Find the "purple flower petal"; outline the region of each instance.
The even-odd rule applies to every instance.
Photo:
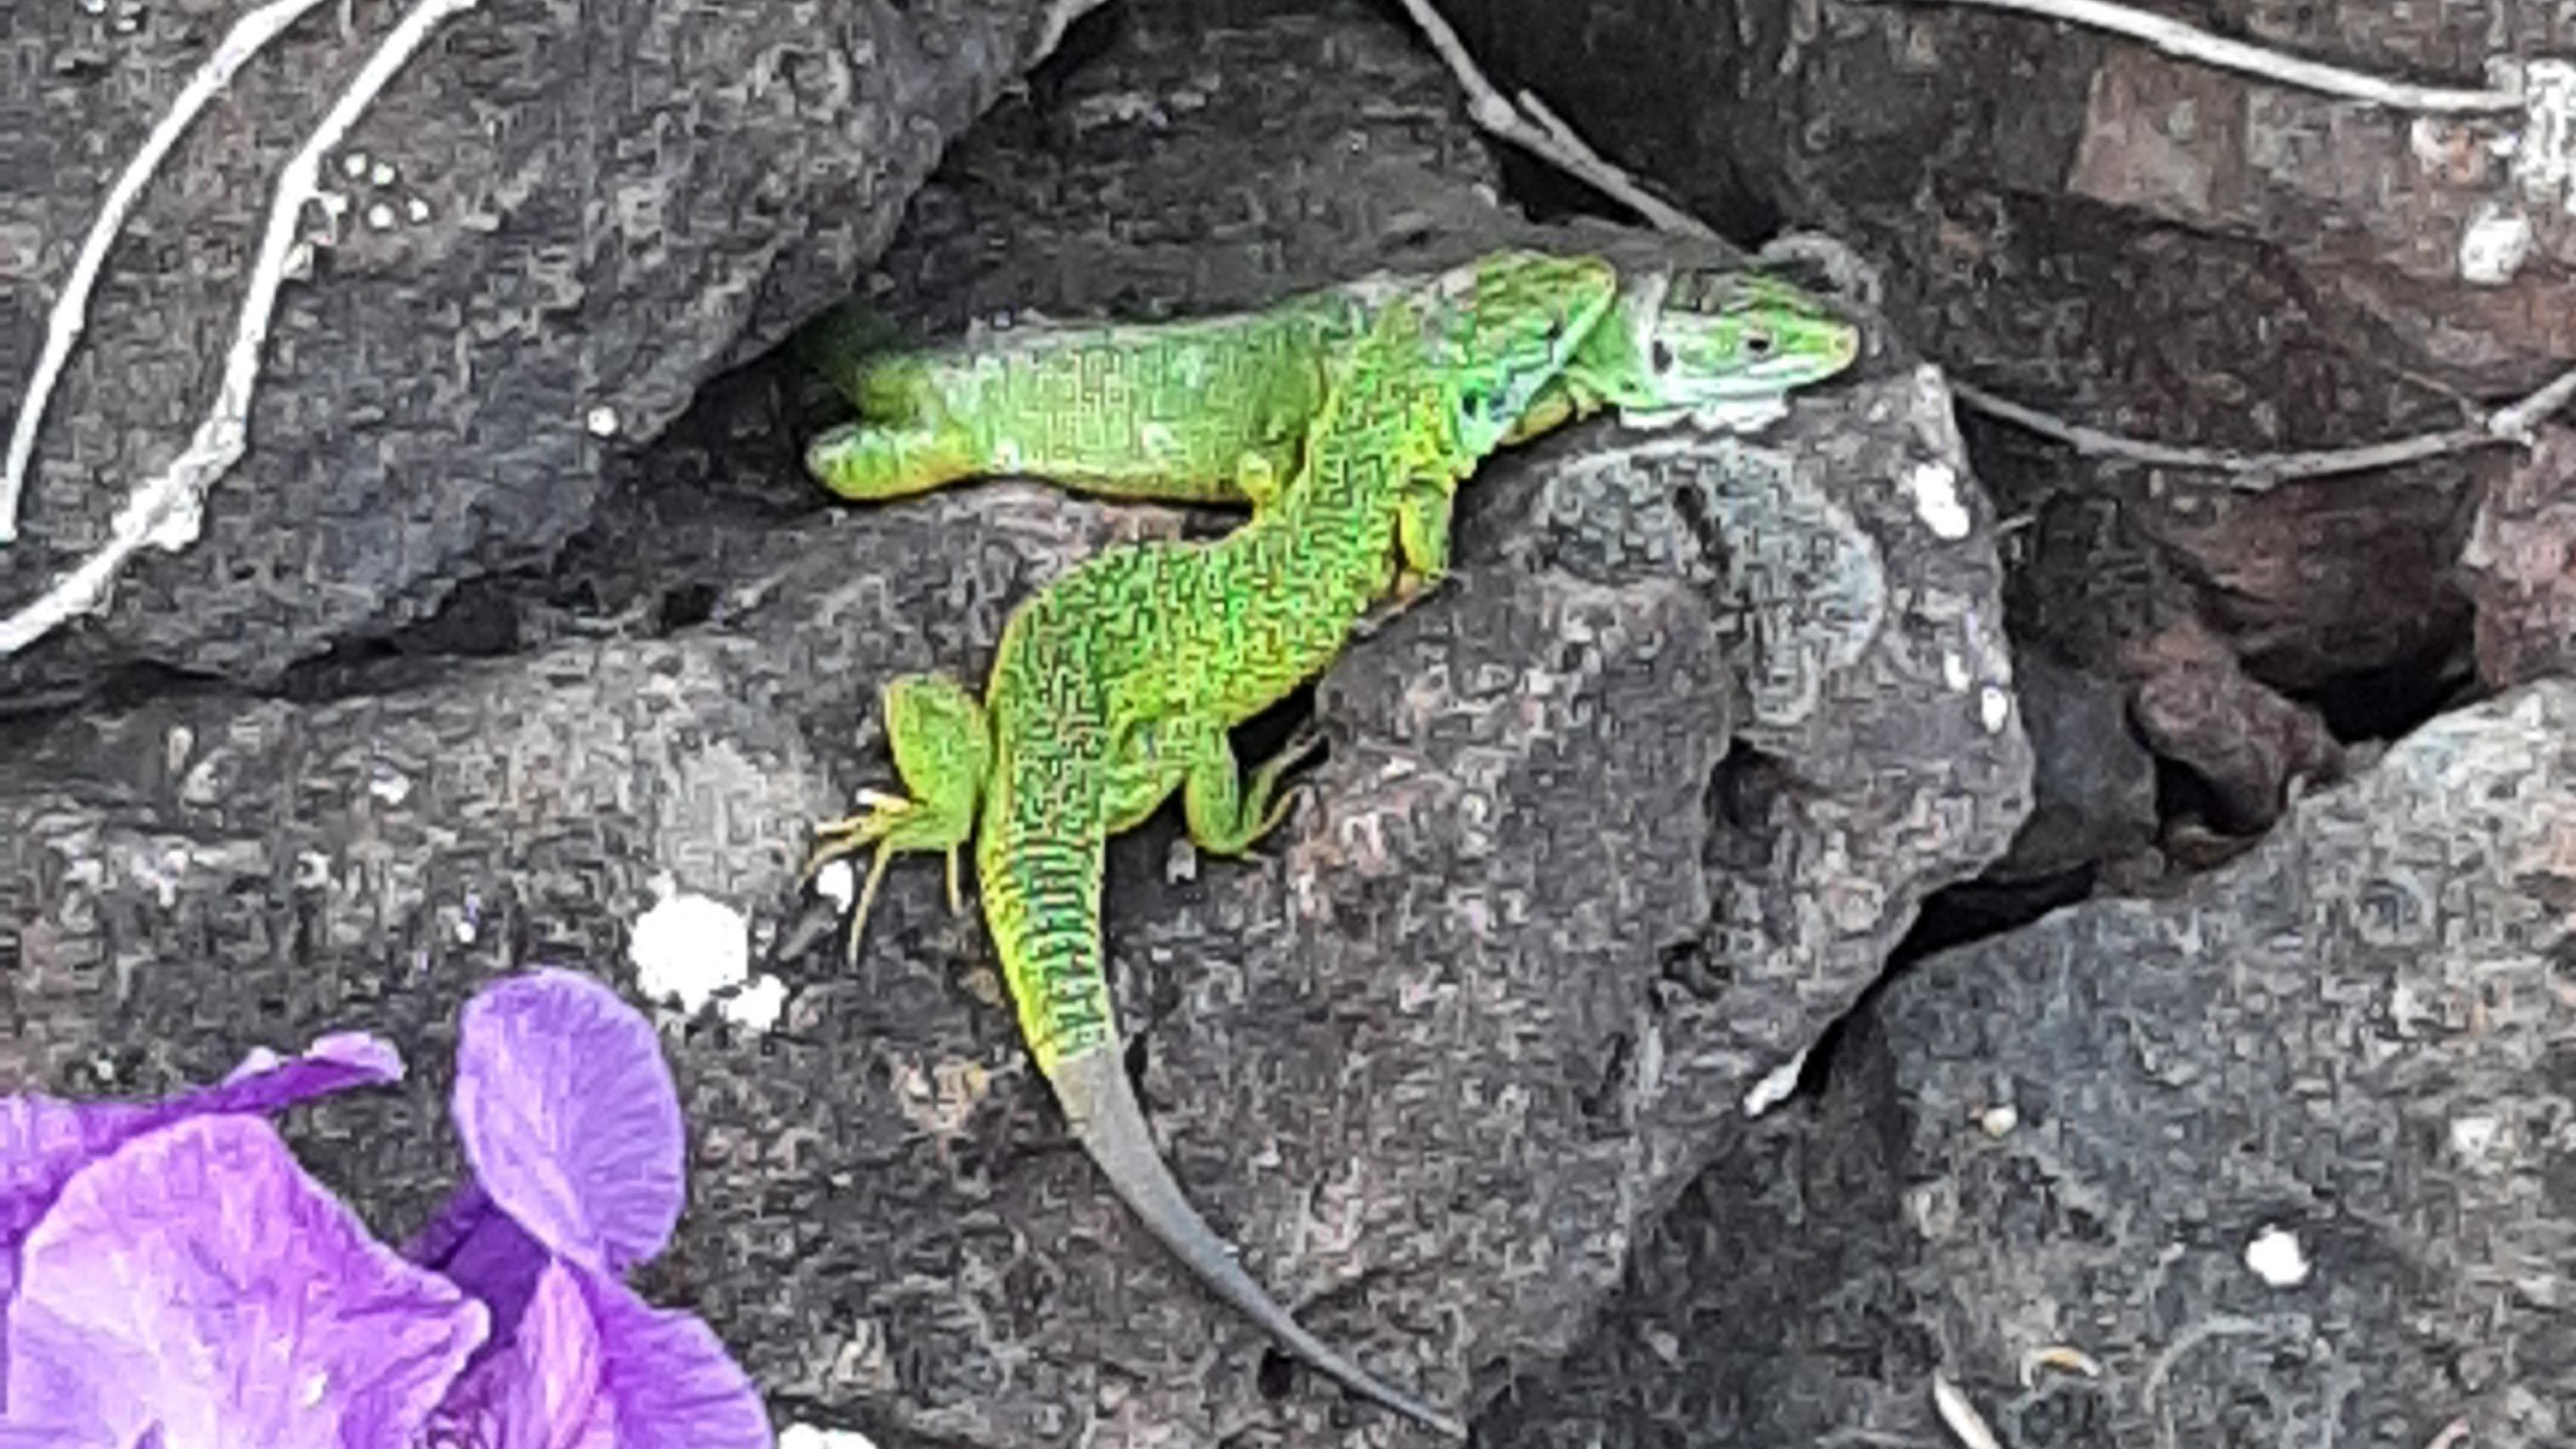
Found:
[[[485,1303],[492,1315],[492,1344],[504,1345],[515,1336],[522,1312],[538,1285],[539,1275],[554,1261],[551,1254],[471,1183],[460,1189],[433,1222],[403,1250],[407,1258],[442,1274]]]
[[[66,1181],[78,1170],[151,1126],[157,1109],[138,1103],[77,1104],[30,1094],[0,1099],[0,1319],[5,1319],[5,1305],[15,1283],[17,1246],[50,1206]]]
[[[193,1111],[273,1111],[298,1102],[360,1086],[389,1084],[400,1081],[405,1070],[394,1046],[368,1033],[337,1033],[318,1038],[297,1058],[281,1061],[265,1049],[255,1049],[219,1086],[183,1095],[175,1104]]]
[[[497,1449],[618,1449],[609,1407],[602,1394],[601,1348],[597,1326],[572,1268],[549,1262],[534,1283],[518,1340],[477,1360],[432,1420],[451,1439]]]
[[[497,1449],[620,1449],[610,1408],[603,1395],[603,1349],[598,1325],[572,1268],[553,1263],[542,1276],[522,1320],[520,1336],[511,1350],[507,1391],[499,1403]]]
[[[37,1095],[0,1097],[0,1323],[15,1281],[18,1245],[76,1171],[141,1134],[196,1114],[277,1111],[302,1101],[359,1087],[398,1081],[404,1071],[398,1054],[384,1041],[360,1033],[322,1037],[302,1056],[281,1061],[269,1053],[255,1053],[219,1087],[193,1089],[156,1103],[106,1102],[74,1103]]]
[[[407,1263],[372,1239],[357,1218],[304,1173],[267,1122],[231,1114],[187,1119],[133,1140],[75,1174],[23,1244],[20,1287],[7,1329],[7,1396],[11,1421],[103,1434],[108,1444],[129,1445],[156,1428],[171,1449],[240,1444],[275,1449],[406,1449],[486,1332],[485,1310],[453,1286]]]
[[[577,973],[549,968],[488,987],[463,1010],[453,1111],[465,1152],[483,1191],[545,1248],[577,1264],[617,1274],[656,1255],[667,1242],[683,1205],[684,1129],[675,1088],[650,1023],[606,986]]]
[[[616,1449],[774,1449],[775,1439],[759,1392],[710,1329],[693,1314],[651,1307],[615,1278],[583,1273],[580,1282],[598,1329],[604,1387],[614,1417]]]

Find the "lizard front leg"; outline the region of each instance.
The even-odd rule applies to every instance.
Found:
[[[1408,486],[1396,505],[1397,541],[1382,584],[1376,590],[1382,599],[1353,624],[1349,636],[1354,641],[1374,636],[1395,617],[1443,585],[1447,579],[1455,487],[1422,480]]]
[[[799,878],[807,881],[823,864],[874,845],[877,851],[851,919],[848,951],[853,962],[884,873],[895,853],[938,850],[946,856],[948,896],[953,910],[964,910],[957,853],[971,836],[976,807],[991,771],[993,754],[990,724],[984,708],[959,681],[941,674],[910,674],[892,679],[883,690],[883,708],[891,753],[910,798],[866,792],[859,813],[816,827],[823,839]]]

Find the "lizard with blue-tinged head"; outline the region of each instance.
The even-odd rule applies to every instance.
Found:
[[[1291,297],[1258,310],[1153,323],[1021,324],[918,350],[894,346],[892,327],[856,301],[840,305],[797,334],[797,351],[859,408],[860,419],[820,433],[806,448],[807,470],[834,494],[878,502],[981,476],[1020,474],[1096,495],[1138,500],[1259,506],[1291,472],[1327,386],[1330,362],[1366,331],[1381,307],[1423,278],[1383,274]],[[1857,354],[1858,331],[1821,300],[1782,278],[1728,267],[1660,263],[1624,269],[1612,307],[1579,341],[1563,372],[1537,393],[1502,440],[1512,446],[1610,407],[1630,426],[1752,429],[1781,415],[1783,393],[1842,371]]]
[[[981,902],[1032,1058],[1054,1088],[1077,1138],[1141,1221],[1201,1280],[1295,1354],[1355,1392],[1450,1435],[1464,1437],[1457,1419],[1381,1381],[1307,1331],[1254,1281],[1188,1201],[1155,1148],[1123,1065],[1099,929],[1105,840],[1140,823],[1179,789],[1191,839],[1213,855],[1242,855],[1281,821],[1288,802],[1278,779],[1314,742],[1304,734],[1245,778],[1227,734],[1327,668],[1403,566],[1428,585],[1445,575],[1453,490],[1493,449],[1528,433],[1542,408],[1598,408],[1603,376],[1637,406],[1706,404],[1724,389],[1656,395],[1634,380],[1668,361],[1646,335],[1617,367],[1600,367],[1579,388],[1561,385],[1569,365],[1597,340],[1625,292],[1603,259],[1505,251],[1372,299],[1361,331],[1301,356],[1322,381],[1292,406],[1238,392],[1192,462],[1082,475],[1123,496],[1172,496],[1214,461],[1257,504],[1249,521],[1217,541],[1116,546],[1056,577],[1022,604],[1006,623],[982,701],[944,674],[903,675],[883,690],[887,735],[907,796],[877,796],[863,813],[830,824],[811,865],[876,847],[849,929],[853,955],[886,867],[898,852],[941,851],[958,910],[958,852],[973,840]],[[1764,382],[1739,382],[1739,401],[1840,370],[1856,348],[1848,323],[1813,324],[1812,298],[1750,286],[1728,293],[1733,342],[1702,357]],[[1138,439],[1144,415],[1130,407],[1067,447],[1020,462],[1117,461],[1117,438]],[[1298,425],[1294,448],[1272,449],[1262,440],[1286,416]],[[937,487],[945,460],[883,496]]]

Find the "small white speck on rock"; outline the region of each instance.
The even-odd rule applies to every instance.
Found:
[[[828,862],[817,870],[813,884],[817,892],[835,905],[836,909],[844,913],[850,910],[855,900],[859,872],[848,858],[839,858]]]
[[[2296,1235],[2267,1223],[2249,1240],[2244,1251],[2244,1260],[2248,1268],[2268,1285],[2277,1288],[2293,1287],[2305,1282],[2311,1274],[2311,1266]]]
[[[590,433],[601,438],[613,437],[619,432],[621,424],[619,416],[613,407],[603,404],[592,407],[585,416],[585,426]]]
[[[730,907],[705,895],[676,890],[665,876],[654,884],[660,899],[633,924],[628,958],[637,970],[639,990],[650,999],[676,1002],[685,1013],[695,1014],[722,992],[743,985],[749,977],[749,944],[746,918]]]
[[[2530,219],[2518,210],[2502,207],[2491,199],[2479,201],[2465,224],[2457,248],[2457,269],[2462,281],[2474,286],[2504,286],[2518,273],[2532,250],[2533,228]]]
[[[2502,1122],[2492,1115],[2474,1114],[2456,1118],[2449,1125],[2449,1137],[2452,1150],[2459,1157],[2473,1161],[2486,1158],[2494,1152],[2503,1134]]]
[[[1980,703],[1981,723],[1989,733],[2000,732],[2010,720],[2013,706],[2011,696],[2007,690],[1994,686],[1989,686],[1981,692]]]
[[[777,1441],[778,1449],[876,1449],[875,1442],[856,1430],[824,1429],[800,1422],[789,1425],[778,1433]]]
[[[720,1014],[736,1025],[754,1032],[765,1033],[774,1027],[783,1011],[787,995],[787,986],[779,977],[761,972],[747,985],[727,998],[719,1008]]]

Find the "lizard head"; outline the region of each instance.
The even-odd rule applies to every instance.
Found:
[[[1650,397],[1617,400],[1631,408],[1689,410],[1743,398],[1767,398],[1839,373],[1857,357],[1860,341],[1857,327],[1811,294],[1781,279],[1740,271],[1697,268],[1676,274],[1656,304],[1640,308],[1638,352],[1646,367]]]

